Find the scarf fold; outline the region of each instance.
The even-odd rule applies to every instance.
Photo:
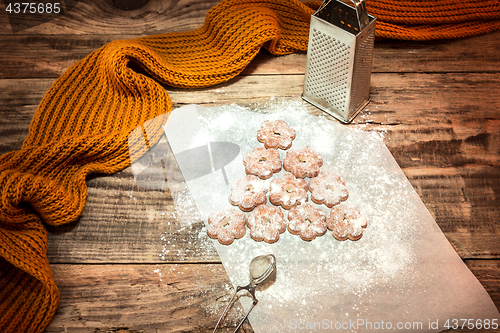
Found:
[[[302,3],[295,0],[224,0],[208,12],[203,27],[192,31],[157,35],[111,42],[90,54],[67,70],[52,86],[41,101],[30,126],[29,133],[20,150],[0,155],[0,332],[42,332],[48,325],[57,311],[59,295],[47,258],[47,232],[43,223],[56,226],[76,220],[82,213],[87,194],[86,177],[91,173],[112,174],[130,165],[130,156],[141,152],[129,152],[127,141],[130,133],[146,121],[172,110],[172,103],[163,85],[188,88],[206,87],[227,81],[240,73],[263,47],[274,55],[283,55],[307,50],[310,17],[320,5],[319,1]],[[498,1],[466,2],[455,0],[446,0],[441,2],[372,0],[368,2],[368,11],[379,18],[376,35],[380,37],[419,40],[462,37],[500,29],[500,10]]]

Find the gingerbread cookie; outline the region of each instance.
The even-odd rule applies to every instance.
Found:
[[[272,204],[277,206],[281,205],[285,209],[289,210],[298,204],[302,202],[306,202],[308,200],[307,187],[307,182],[303,179],[297,178],[291,174],[286,174],[281,178],[272,180],[271,185],[270,183],[269,199]]]
[[[267,120],[262,123],[261,128],[257,131],[257,137],[258,141],[264,143],[265,148],[277,148],[286,149],[291,148],[292,142],[296,135],[295,130],[289,127],[287,123],[281,120],[277,120],[271,121]]]
[[[309,203],[303,203],[293,208],[292,208],[288,214],[288,229],[291,234],[298,235],[305,241],[310,241],[314,239],[318,236],[321,236],[325,234],[327,229],[326,220],[326,214],[322,210],[315,207]]]
[[[295,177],[300,178],[311,177],[309,178],[315,177],[318,175],[320,168],[323,164],[323,160],[321,156],[315,152],[314,152],[310,147],[306,146],[296,150],[292,150],[287,152],[286,157],[283,163],[284,170],[291,172]]]
[[[367,218],[362,214],[357,206],[344,203],[340,203],[332,208],[330,214],[327,219],[327,226],[332,232],[334,238],[342,241],[348,239],[353,240],[357,240],[361,238],[363,234],[363,229],[367,227]]]
[[[311,193],[311,200],[317,204],[324,204],[331,209],[334,206],[347,199],[349,194],[344,181],[341,176],[322,170],[321,170],[318,176],[310,180],[309,185],[309,189]]]
[[[247,224],[250,229],[250,235],[254,240],[259,241],[263,240],[268,243],[273,243],[278,241],[280,234],[286,230],[286,223],[283,216],[283,213],[280,207],[262,205],[258,205],[255,209],[248,217]]]
[[[267,191],[266,183],[264,181],[253,175],[247,175],[241,179],[231,186],[230,192],[229,201],[232,205],[238,206],[243,211],[248,212],[253,210],[256,206],[267,203],[267,199],[266,195]]]
[[[269,149],[261,147],[255,149],[251,152],[246,155],[243,159],[243,163],[245,166],[245,170],[247,174],[255,175],[262,179],[267,179],[271,177],[275,173],[280,171],[282,167],[282,163],[280,159],[280,153],[275,149]]]
[[[210,237],[218,240],[221,244],[226,245],[233,243],[234,239],[242,238],[246,232],[246,225],[247,219],[245,214],[233,207],[228,207],[216,212],[211,213],[208,218],[208,225],[207,232]]]

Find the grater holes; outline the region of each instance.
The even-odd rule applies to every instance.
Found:
[[[348,71],[348,54],[349,48],[344,44],[325,34],[314,29],[312,37],[310,68],[310,72],[306,81],[306,90],[330,104],[341,110],[345,110],[346,98],[346,86]]]
[[[352,93],[352,105],[357,108],[360,105],[368,98],[370,88],[371,68],[372,56],[373,52],[374,34],[374,30],[368,30],[365,37],[358,47],[355,65],[356,69],[353,80]]]
[[[339,110],[344,111],[346,107],[347,83],[350,47],[332,37],[317,30],[313,29],[311,44],[311,54],[309,66],[309,71],[305,89],[315,96],[320,98],[329,104],[334,106]]]

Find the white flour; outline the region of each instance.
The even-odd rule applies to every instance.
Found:
[[[262,121],[280,119],[285,121],[297,132],[292,147],[309,146],[323,157],[324,163],[321,168],[343,176],[350,197],[344,202],[357,205],[368,218],[368,225],[359,241],[336,241],[330,231],[309,243],[285,231],[276,243],[255,242],[248,234],[228,246],[212,241],[234,286],[249,283],[248,265],[253,257],[273,252],[277,259],[277,280],[265,290],[256,292],[259,303],[249,318],[255,332],[281,332],[290,330],[293,320],[304,322],[328,319],[336,323],[352,319],[391,320],[441,318],[447,315],[450,296],[456,294],[449,291],[448,272],[440,261],[443,255],[462,269],[463,264],[444,237],[384,144],[380,134],[353,129],[331,121],[327,117],[309,115],[303,102],[292,102],[288,100],[255,105],[253,109],[233,105],[198,109],[201,130],[193,134],[190,143],[188,133],[170,118],[166,131],[174,151],[177,144],[184,149],[198,146],[208,141],[236,143],[241,148],[240,155],[221,170],[187,183],[205,224],[208,214],[228,205],[229,186],[246,174],[240,157],[263,145],[255,138]],[[330,210],[325,205],[316,205],[328,215]],[[273,175],[268,181],[283,176],[282,171]],[[446,306],[440,305],[430,297],[438,297]],[[199,237],[206,237],[206,227],[199,232]],[[249,307],[249,302],[242,298],[243,307]],[[183,121],[189,118],[183,110]],[[281,160],[286,153],[280,150]],[[229,184],[224,183],[222,173]]]

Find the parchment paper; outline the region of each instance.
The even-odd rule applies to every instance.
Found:
[[[221,168],[212,168],[213,172],[194,178],[192,174],[184,174],[190,192],[205,223],[210,212],[229,205],[228,198],[230,185],[245,175],[242,157],[255,148],[263,145],[256,140],[256,133],[265,119],[283,119],[297,132],[292,148],[308,145],[323,156],[324,162],[323,168],[338,172],[345,180],[350,194],[347,201],[358,205],[370,221],[361,240],[340,242],[334,239],[330,232],[308,243],[286,231],[275,244],[253,241],[248,234],[228,246],[221,245],[217,240],[213,242],[233,285],[245,285],[249,282],[248,269],[251,259],[258,255],[272,253],[277,257],[277,279],[268,289],[256,292],[259,302],[248,319],[256,332],[331,331],[349,331],[356,332],[389,330],[394,331],[437,331],[445,329],[445,324],[462,326],[464,320],[499,322],[499,313],[487,293],[455,252],[386,147],[379,134],[356,130],[334,123],[325,117],[309,115],[300,103],[275,103],[251,110],[235,105],[213,108],[207,108],[191,105],[173,111],[164,128],[174,155],[215,142],[229,142],[239,145],[240,153]],[[184,160],[179,165],[181,171],[191,173],[194,167]],[[246,309],[251,303],[244,297],[241,302]],[[194,155],[191,163],[200,163]],[[282,176],[283,171],[269,180]],[[328,213],[328,207],[322,206],[323,210]],[[282,159],[286,153],[280,150]]]

